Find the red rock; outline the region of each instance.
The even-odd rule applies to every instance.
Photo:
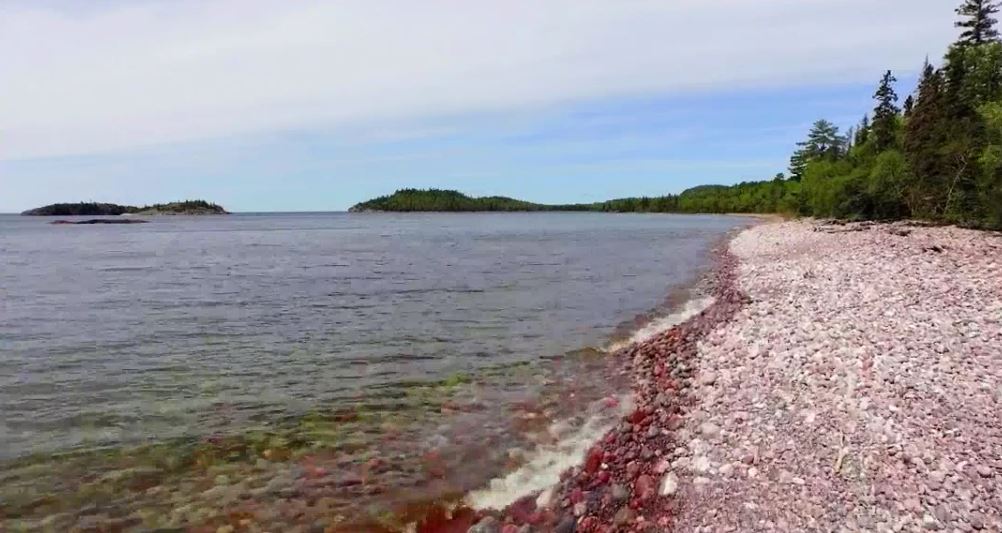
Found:
[[[463,509],[453,512],[451,516],[447,515],[444,509],[440,507],[434,507],[417,527],[417,533],[464,533],[474,524],[477,517],[470,509]]]
[[[627,418],[628,421],[633,424],[638,424],[645,419],[647,415],[643,410],[637,409],[630,414]]]
[[[589,450],[585,463],[585,472],[594,473],[599,469],[602,462],[603,453],[601,449],[597,447],[594,447]]]
[[[635,495],[642,500],[648,499],[655,494],[655,482],[651,477],[645,474],[640,476],[639,477],[636,482],[634,488]]]
[[[532,523],[533,516],[536,512],[536,507],[535,498],[531,496],[527,496],[518,500],[508,508],[508,512],[511,518],[517,523]]]
[[[572,504],[575,504],[584,500],[584,495],[583,491],[579,488],[575,488],[570,494],[569,498]]]

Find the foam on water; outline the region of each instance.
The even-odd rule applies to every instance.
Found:
[[[614,401],[610,398],[593,403],[589,408],[585,422],[578,427],[574,427],[566,421],[558,421],[550,426],[549,431],[556,439],[555,444],[541,446],[530,452],[527,461],[516,470],[502,477],[492,479],[486,488],[471,492],[466,498],[466,503],[476,509],[502,509],[521,498],[541,491],[540,500],[546,500],[550,490],[559,482],[561,472],[581,464],[588,449],[613,427],[618,420],[632,409],[632,397],[624,394]]]
[[[651,339],[661,333],[665,332],[699,314],[711,306],[715,300],[712,296],[689,299],[678,312],[662,317],[657,318],[633,333],[628,339],[612,343],[605,350],[611,353],[630,346],[636,343],[641,343]]]

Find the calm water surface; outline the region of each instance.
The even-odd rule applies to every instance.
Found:
[[[147,224],[120,226],[57,226],[45,218],[0,215],[0,459],[31,453],[141,442],[221,432],[307,411],[318,404],[344,402],[413,381],[437,380],[511,363],[539,363],[587,346],[603,347],[639,314],[659,308],[671,288],[692,282],[706,262],[709,249],[721,235],[745,221],[730,217],[547,213],[537,214],[251,214],[222,217],[159,217]]]

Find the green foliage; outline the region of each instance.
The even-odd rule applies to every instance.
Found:
[[[964,29],[960,37],[961,43],[979,45],[998,38],[998,33],[994,26],[998,21],[991,16],[998,12],[998,5],[989,0],[966,0],[955,12],[965,19],[954,23],[958,27]]]
[[[454,191],[422,191],[409,189],[356,206],[355,210],[368,209],[403,211],[509,211],[564,210],[622,212],[742,213],[782,213],[854,219],[893,219],[910,217],[971,226],[1002,229],[1002,50],[993,16],[999,8],[987,0],[966,0],[957,11],[963,19],[956,24],[964,30],[957,43],[949,48],[939,70],[927,61],[916,93],[906,98],[902,115],[891,70],[884,73],[876,91],[872,123],[868,115],[844,137],[829,120],[817,120],[790,159],[790,179],[778,174],[773,180],[746,182],[731,186],[710,185],[691,188],[678,195],[617,199],[595,204],[542,205],[505,198],[471,198]]]
[[[903,217],[908,215],[905,200],[906,187],[911,181],[911,171],[903,154],[896,150],[890,150],[879,154],[868,177],[865,191],[871,212],[869,214],[872,218],[883,219],[895,219]]]
[[[22,215],[39,216],[110,216],[150,212],[170,214],[205,213],[226,214],[225,210],[220,205],[201,200],[188,200],[140,207],[107,203],[84,202],[74,203],[57,203],[26,211]]]
[[[882,151],[892,148],[895,143],[900,110],[896,105],[898,97],[892,85],[897,81],[889,69],[883,77],[874,96],[877,103],[874,112],[872,131],[877,150]]]
[[[176,214],[195,213],[225,213],[225,211],[220,205],[202,200],[186,200],[184,201],[172,202],[164,204],[155,204],[139,208],[134,208],[136,212],[153,211],[161,213],[172,213]]]
[[[84,216],[107,215],[119,215],[130,212],[133,207],[107,203],[85,202],[77,203],[56,203],[23,212],[22,215],[39,216]]]
[[[982,106],[979,111],[985,122],[987,143],[979,158],[981,171],[976,184],[978,199],[980,203],[984,208],[982,215],[989,226],[1002,228],[1002,102],[992,102]]]
[[[870,124],[868,115],[864,115],[863,119],[856,130],[853,140],[853,145],[856,146],[864,144],[868,139],[870,131]]]
[[[499,196],[478,198],[469,197],[457,191],[433,189],[422,190],[416,189],[402,189],[389,196],[384,196],[355,205],[351,211],[384,211],[407,212],[465,212],[488,211],[538,211],[547,208],[542,205]]]
[[[826,120],[822,119],[815,122],[809,132],[807,140],[798,144],[798,149],[791,158],[790,165],[790,172],[793,179],[799,181],[802,177],[808,163],[812,160],[819,159],[836,160],[844,155],[847,148],[848,141],[847,137],[840,136],[838,127]]]
[[[691,213],[777,213],[796,214],[799,203],[800,183],[794,180],[786,180],[778,177],[770,181],[752,182],[744,182],[731,186],[705,186],[693,188],[683,192],[679,197],[679,211]]]
[[[399,212],[436,211],[580,211],[634,213],[781,213],[796,214],[799,204],[800,183],[784,179],[781,173],[771,181],[746,182],[731,186],[712,185],[696,187],[685,191],[678,195],[622,198],[592,204],[566,204],[554,205],[538,204],[502,197],[473,198],[455,191],[406,189],[356,205],[351,211],[395,211]]]
[[[948,49],[941,70],[926,63],[916,94],[906,100],[904,117],[896,104],[898,98],[893,87],[895,80],[890,70],[884,75],[874,96],[876,102],[872,124],[865,118],[856,131],[853,143],[842,157],[835,158],[803,150],[816,134],[816,126],[794,155],[802,176],[801,213],[815,216],[860,219],[892,219],[910,217],[987,228],[1002,228],[1002,43],[998,42],[992,16],[998,9],[990,2],[969,0],[957,11],[966,19],[957,25],[966,29],[959,41]]]

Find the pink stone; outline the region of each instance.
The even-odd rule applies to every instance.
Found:
[[[654,480],[649,476],[645,474],[640,476],[637,480],[634,488],[635,490],[635,494],[639,499],[644,500],[648,499],[654,494],[655,484]]]

